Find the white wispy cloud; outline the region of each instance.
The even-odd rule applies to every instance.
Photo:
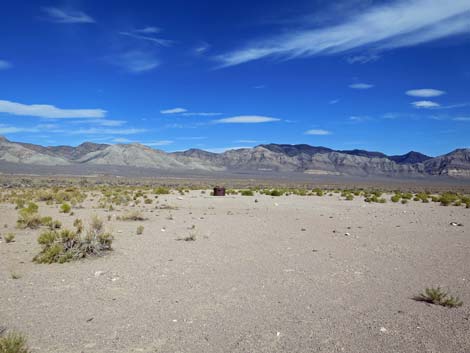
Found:
[[[55,7],[43,7],[42,10],[47,15],[47,19],[52,22],[61,23],[71,24],[76,23],[93,23],[96,21],[92,17],[81,11],[72,10],[68,10]]]
[[[349,85],[349,88],[356,89],[364,90],[369,89],[374,87],[374,85],[373,84],[361,83],[355,83],[357,84],[353,84]]]
[[[331,100],[327,103],[331,105],[332,105],[336,104],[340,102],[340,99],[333,99],[335,100]]]
[[[262,123],[280,121],[281,119],[271,117],[261,116],[251,115],[248,115],[244,116],[238,116],[214,120],[213,123]]]
[[[170,140],[160,140],[158,141],[146,143],[142,143],[144,144],[151,147],[166,146],[174,143],[174,141]]]
[[[217,116],[222,115],[222,113],[214,112],[185,112],[180,115],[185,116]]]
[[[108,135],[130,135],[142,133],[147,131],[147,129],[131,128],[116,129],[102,128],[89,128],[85,129],[81,129],[75,130],[70,131],[70,134],[76,135],[75,134],[81,135],[83,134],[88,135],[86,134],[95,135],[99,134]]]
[[[349,119],[351,122],[361,123],[359,122],[364,122],[370,120],[370,117],[366,116],[350,116]]]
[[[7,134],[19,133],[24,132],[38,132],[38,129],[36,128],[29,128],[12,126],[4,124],[0,124],[0,135]]]
[[[136,39],[152,42],[161,46],[170,46],[173,42],[173,41],[165,39],[154,37],[149,36],[147,35],[143,35],[138,33],[132,32],[119,32],[119,34],[125,36]]]
[[[424,109],[439,108],[440,106],[440,104],[432,101],[424,100],[422,101],[416,101],[411,103],[414,107],[419,109],[423,108]]]
[[[80,120],[72,121],[72,123],[77,124],[90,124],[102,126],[107,127],[116,127],[125,125],[128,122],[124,120],[98,119],[88,119],[86,120]]]
[[[380,59],[380,56],[376,54],[364,54],[366,55],[361,55],[351,56],[347,58],[347,62],[351,64],[357,64],[355,63],[361,64],[365,64],[370,62],[374,62]]]
[[[4,70],[8,69],[12,67],[12,64],[9,62],[5,60],[0,60],[0,70]]]
[[[111,62],[116,65],[131,73],[137,73],[135,74],[146,72],[154,69],[160,65],[160,62],[153,53],[139,50],[134,50],[116,56],[110,59]]]
[[[135,29],[134,32],[138,33],[151,34],[155,34],[161,32],[161,29],[158,27],[152,26],[148,26],[140,29]]]
[[[178,114],[187,112],[187,109],[179,107],[175,108],[174,108],[163,110],[160,111],[161,114]]]
[[[197,46],[194,50],[195,53],[201,55],[205,53],[211,48],[210,44],[206,43],[207,42],[203,42]]]
[[[410,90],[406,91],[406,94],[413,97],[428,98],[440,96],[445,94],[446,92],[441,90],[433,89],[412,89],[414,90]]]
[[[23,116],[28,116],[59,119],[64,118],[103,118],[107,114],[106,110],[100,109],[62,109],[52,105],[38,104],[34,104],[30,105],[3,100],[0,100],[0,113],[4,113],[9,114]]]
[[[332,133],[330,131],[321,129],[312,129],[305,131],[305,134],[308,135],[315,135],[320,136],[331,135]]]
[[[216,59],[222,67],[232,66],[267,57],[274,57],[288,59],[321,55],[332,55],[362,49],[370,49],[376,52],[383,50],[416,45],[451,36],[470,32],[468,24],[470,5],[468,0],[441,1],[437,0],[399,0],[371,7],[337,25],[327,27],[307,29],[303,28],[295,28],[284,34],[260,39],[249,43],[240,49],[220,55]]]
[[[457,118],[453,118],[452,120],[462,122],[470,122],[470,117],[455,117]]]

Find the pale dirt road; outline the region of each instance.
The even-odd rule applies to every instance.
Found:
[[[341,201],[338,196],[310,197],[231,196],[217,199],[194,191],[178,200],[179,195],[160,196],[160,204],[176,205],[178,210],[156,210],[154,205],[138,206],[149,219],[141,222],[111,220],[105,224],[115,233],[114,251],[105,257],[64,264],[42,265],[32,263],[31,258],[40,250],[35,240],[40,231],[14,230],[17,214],[12,205],[0,204],[0,225],[7,224],[0,232],[14,231],[17,235],[14,243],[0,243],[0,325],[26,333],[32,352],[76,353],[81,352],[206,352],[347,352],[470,353],[470,210],[460,207],[443,207],[433,203],[387,204],[368,204],[361,200]],[[463,307],[451,309],[426,304],[410,299],[428,286],[440,286],[463,299]],[[92,209],[89,200],[83,209],[76,209],[73,217],[59,214],[56,206],[40,205],[40,215],[52,215],[70,227],[76,217],[88,220],[94,212],[106,219],[108,214],[119,215],[124,212]],[[196,233],[196,242],[187,242],[174,239]],[[139,224],[145,227],[143,235],[134,235]],[[462,227],[450,226],[453,221],[463,223]],[[15,280],[11,278],[12,271],[22,277]]]

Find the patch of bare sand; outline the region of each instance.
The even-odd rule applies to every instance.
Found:
[[[70,227],[76,217],[88,220],[95,212],[104,219],[111,214],[113,220],[104,222],[115,234],[114,251],[103,257],[64,264],[42,265],[32,263],[31,259],[39,250],[36,240],[40,230],[13,230],[18,212],[10,205],[0,204],[0,225],[9,225],[0,231],[2,235],[12,230],[16,233],[16,243],[0,243],[0,325],[26,333],[32,352],[402,352],[462,353],[470,351],[470,211],[462,207],[442,207],[436,204],[366,204],[362,200],[344,201],[337,196],[311,197],[230,196],[218,199],[195,191],[182,197],[178,195],[160,196],[160,203],[177,206],[177,210],[159,210],[153,205],[138,206],[149,220],[139,222],[114,220],[124,212],[92,209],[89,200],[71,216],[58,213],[58,207],[40,204],[40,215],[51,215]],[[451,309],[416,302],[410,299],[429,286],[440,286],[459,296],[464,302],[463,308]],[[196,234],[196,241],[175,241],[192,233]],[[144,225],[143,235],[136,235],[137,225]],[[463,227],[450,226],[453,221],[463,223]],[[11,279],[11,272],[21,275],[19,279]]]

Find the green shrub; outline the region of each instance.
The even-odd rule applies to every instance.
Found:
[[[241,193],[240,194],[243,196],[254,196],[254,194],[252,190],[243,190],[239,192]]]
[[[278,197],[283,195],[284,193],[284,192],[280,190],[274,189],[273,191],[272,189],[269,195],[272,196]]]
[[[137,227],[136,234],[139,235],[143,234],[144,228],[145,227],[141,225]]]
[[[71,209],[71,208],[70,204],[66,203],[63,203],[60,207],[60,212],[63,213],[70,213]]]
[[[443,206],[447,206],[455,202],[459,199],[458,195],[454,193],[446,192],[448,193],[444,193],[439,197],[438,202]]]
[[[395,203],[399,202],[401,198],[401,196],[397,194],[395,194],[395,195],[391,197],[391,201]]]
[[[402,199],[401,202],[403,204],[407,204],[408,202],[408,200],[406,199]]]
[[[27,348],[27,344],[26,340],[24,336],[18,333],[10,333],[4,337],[0,337],[0,353],[30,353],[29,349]]]
[[[450,296],[449,294],[445,292],[439,287],[435,288],[426,288],[424,293],[414,297],[413,299],[417,301],[421,301],[426,302],[432,304],[439,305],[452,308],[462,306],[463,302],[457,297]]]
[[[99,256],[105,251],[110,251],[113,238],[111,234],[104,232],[103,222],[98,217],[94,216],[91,221],[88,230],[84,236],[75,231],[64,229],[60,231],[52,230],[43,232],[38,238],[38,242],[42,247],[41,252],[33,258],[33,261],[40,263],[62,263],[90,256]]]
[[[154,190],[154,193],[158,195],[170,194],[170,190],[168,188],[162,187],[158,187],[158,188]]]
[[[8,243],[14,242],[15,238],[15,234],[11,233],[8,233],[4,235],[5,242]]]

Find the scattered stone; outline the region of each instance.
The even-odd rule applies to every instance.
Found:
[[[388,331],[387,330],[385,327],[381,327],[380,330],[380,332],[384,333]]]
[[[351,235],[348,231],[347,233],[346,231],[345,236],[350,236]]]
[[[301,231],[306,231],[306,229],[305,228],[301,228]]]
[[[103,271],[96,271],[94,274],[95,277],[97,278],[105,274],[107,272]]]

